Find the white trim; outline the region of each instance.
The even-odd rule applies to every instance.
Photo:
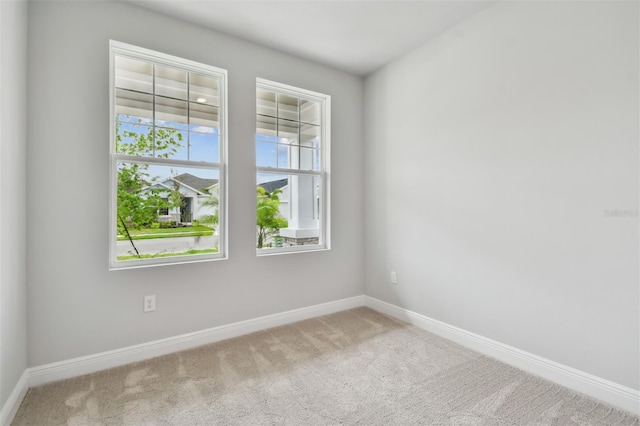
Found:
[[[291,169],[260,166],[256,166],[257,173],[266,174],[280,174],[284,176],[293,175],[310,175],[315,176],[322,177],[323,171],[301,170]]]
[[[198,73],[205,72],[210,73],[227,75],[227,70],[206,64],[176,56],[144,48],[134,45],[112,40],[110,40],[110,48],[119,55],[123,56],[127,56],[133,59],[143,59],[152,62],[154,62],[169,66],[174,66],[179,62],[181,67],[193,72]]]
[[[28,369],[29,386],[36,386],[50,382],[78,376],[159,356],[184,350],[266,329],[362,306],[364,306],[364,295],[349,298],[279,313],[190,333],[100,353],[44,365]]]
[[[219,162],[211,162],[199,161],[197,162],[188,160],[154,157],[140,157],[114,153],[113,156],[116,161],[119,162],[135,163],[139,164],[158,165],[183,166],[190,168],[211,169],[220,168],[223,164]]]
[[[266,79],[257,77],[256,80],[256,87],[267,90],[276,90],[281,93],[296,97],[301,97],[311,101],[322,102],[331,96],[322,93],[282,83],[281,83]]]
[[[323,231],[321,235],[323,239],[322,243],[329,251],[331,248],[331,162],[331,131],[332,127],[331,116],[331,97],[327,96],[324,100],[324,108],[322,111],[323,134],[322,132],[323,141],[322,150],[324,169],[322,192],[322,209]]]
[[[364,296],[365,306],[380,312],[407,322],[422,329],[456,342],[472,349],[533,374],[537,375],[630,412],[636,415],[640,415],[640,391],[613,382],[553,361],[516,348],[456,327],[369,296]]]
[[[256,249],[256,256],[266,256],[279,255],[302,252],[309,252],[328,251],[328,248],[320,244],[306,244],[304,245],[295,246],[279,247],[268,247],[260,249]]]
[[[5,426],[9,426],[13,420],[28,390],[28,377],[29,375],[28,370],[25,370],[16,384],[9,397],[0,411],[0,425]]]

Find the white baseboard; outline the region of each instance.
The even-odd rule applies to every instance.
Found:
[[[377,311],[402,320],[430,332],[448,339],[526,371],[590,396],[637,415],[640,415],[640,391],[630,388],[530,353],[442,322],[369,296],[364,296],[366,306]]]
[[[419,327],[524,370],[588,395],[640,416],[640,392],[635,390],[518,349],[442,322],[368,296],[357,296],[349,298],[230,324],[128,347],[26,369],[0,413],[0,426],[8,425],[15,415],[29,387],[78,376],[159,356],[290,323],[362,306],[366,306]]]
[[[36,386],[55,381],[78,376],[159,356],[231,338],[266,329],[337,312],[357,307],[364,306],[364,296],[354,297],[284,312],[221,326],[137,345],[49,364],[28,369],[28,386]]]
[[[0,411],[0,425],[7,426],[12,422],[28,390],[28,370],[25,370],[18,381],[9,397]]]

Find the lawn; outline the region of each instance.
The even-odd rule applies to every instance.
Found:
[[[118,256],[116,260],[131,260],[144,259],[155,258],[168,257],[189,255],[198,254],[203,254],[218,253],[217,247],[212,249],[193,249],[183,252],[168,252],[153,254],[141,254],[140,256],[134,255],[122,256]]]
[[[154,229],[150,228],[142,229],[130,229],[129,232],[133,240],[157,239],[162,238],[191,237],[200,236],[212,236],[214,231],[211,227],[202,226],[194,226],[175,228],[168,228]],[[117,241],[128,240],[128,236],[118,234]]]

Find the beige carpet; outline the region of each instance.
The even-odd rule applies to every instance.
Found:
[[[30,389],[12,425],[386,425],[640,425],[639,418],[466,349],[456,344],[365,308],[352,310],[301,322],[138,363]]]

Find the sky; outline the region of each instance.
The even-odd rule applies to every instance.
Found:
[[[176,154],[170,158],[181,160],[200,161],[216,163],[220,161],[220,137],[219,128],[191,125],[161,120],[156,120],[156,130],[179,131],[182,135],[181,145]],[[289,151],[291,146],[284,144],[277,144],[277,136],[257,135],[256,140],[256,154],[257,166],[291,168]],[[150,165],[148,171],[151,179],[163,180],[168,177],[188,173],[205,179],[219,179],[219,171],[210,168],[182,167],[159,165]],[[146,135],[151,132],[152,122],[151,118],[132,117],[121,114],[116,117],[119,122],[119,132],[121,136],[121,144],[127,144],[133,142],[133,137],[126,137],[125,132],[133,132]],[[256,184],[284,178],[288,175],[258,173]],[[316,161],[316,166],[319,167],[319,161]],[[187,150],[187,140],[190,146]]]

